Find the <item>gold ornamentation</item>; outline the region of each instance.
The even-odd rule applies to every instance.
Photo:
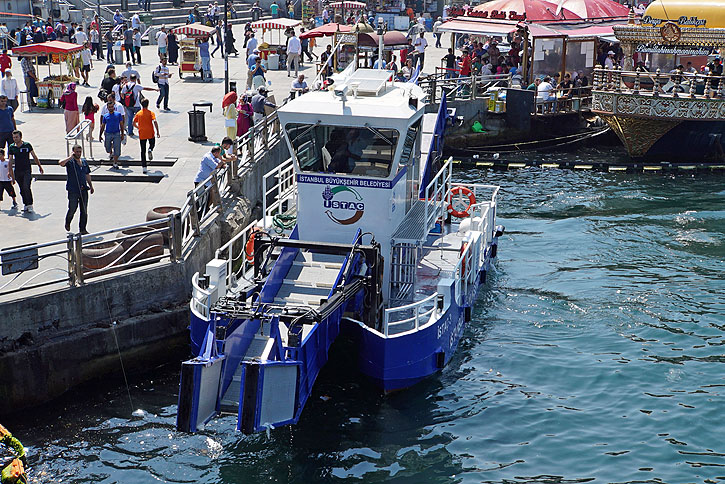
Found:
[[[678,125],[681,121],[667,120],[659,120],[603,115],[602,117],[622,141],[630,156],[635,157],[639,157],[645,155],[650,148],[669,131]]]
[[[664,24],[660,29],[660,33],[664,41],[670,43],[675,43],[679,41],[682,35],[680,27],[675,23],[670,21]]]

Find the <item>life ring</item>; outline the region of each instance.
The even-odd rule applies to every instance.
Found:
[[[474,193],[468,188],[460,186],[455,186],[450,192],[451,200],[447,209],[448,213],[458,218],[464,218],[469,217],[471,208],[475,205],[476,201]],[[462,196],[466,196],[468,199],[468,205],[462,210],[456,210],[453,205],[455,196],[458,196],[458,200],[463,200]]]
[[[255,227],[252,231],[245,247],[245,252],[246,260],[250,262],[254,260],[254,241],[256,237],[257,233],[262,232],[261,230]]]
[[[463,242],[459,253],[459,258],[462,258],[461,267],[461,278],[465,277],[466,269],[466,261],[464,255],[464,253],[468,245],[468,243],[467,242]]]

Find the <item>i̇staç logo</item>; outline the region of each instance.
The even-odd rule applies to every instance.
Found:
[[[340,185],[333,187],[327,184],[322,194],[323,200],[323,204],[326,209],[325,214],[334,222],[341,225],[350,225],[360,220],[364,213],[365,206],[359,193],[350,187]]]

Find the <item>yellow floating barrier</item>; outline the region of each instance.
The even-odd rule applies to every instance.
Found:
[[[523,163],[511,163],[507,165],[509,169],[521,168],[525,168],[527,164]]]
[[[574,169],[586,170],[590,170],[593,169],[593,165],[576,165],[575,164]]]
[[[559,168],[559,164],[542,164],[541,167],[544,168]]]
[[[694,165],[688,165],[684,166],[680,166],[679,169],[682,170],[695,170],[696,168],[696,166]]]
[[[627,167],[625,166],[609,166],[608,169],[608,171],[627,171]]]
[[[490,167],[494,166],[494,163],[492,162],[477,162],[476,165],[478,167]]]
[[[661,171],[663,167],[659,166],[644,166],[643,169],[645,171]]]

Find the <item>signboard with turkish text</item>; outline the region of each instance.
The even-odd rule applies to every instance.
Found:
[[[524,21],[526,20],[526,13],[521,14],[515,11],[504,11],[492,10],[491,12],[485,11],[479,11],[469,10],[459,7],[452,7],[449,11],[449,15],[453,17],[464,16],[475,18],[499,20]]]

